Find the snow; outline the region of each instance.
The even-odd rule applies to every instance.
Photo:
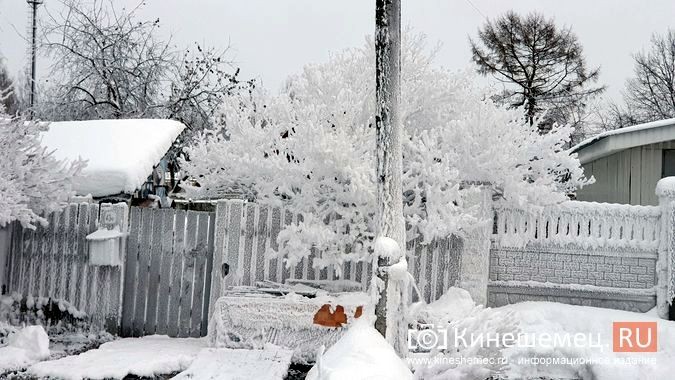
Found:
[[[503,307],[515,312],[522,332],[526,334],[538,333],[563,334],[587,333],[599,336],[602,348],[587,347],[525,348],[507,348],[506,354],[511,364],[510,378],[524,378],[530,376],[555,375],[570,378],[591,378],[597,380],[664,379],[670,378],[675,369],[675,322],[662,320],[652,315],[607,309],[546,302],[526,302]],[[658,323],[658,352],[646,354],[614,353],[612,349],[612,321],[654,321]],[[597,361],[597,363],[575,366],[571,365],[551,366],[516,366],[518,357],[578,357]],[[617,364],[612,360],[629,359],[653,359],[654,363]]]
[[[380,236],[375,241],[373,246],[375,253],[377,257],[381,257],[388,258],[392,261],[396,260],[401,256],[401,251],[398,243],[393,239],[388,237]]]
[[[659,319],[653,311],[641,313],[549,302],[524,302],[497,308],[484,308],[475,305],[466,291],[452,287],[442,298],[433,303],[416,309],[415,315],[419,321],[448,327],[468,327],[465,337],[468,341],[470,334],[482,334],[509,333],[530,338],[529,343],[501,347],[501,354],[509,365],[502,368],[502,375],[515,379],[536,378],[590,379],[599,380],[668,379],[675,370],[675,322]],[[613,353],[612,323],[625,321],[636,322],[658,322],[658,351],[654,353]],[[447,379],[459,378],[468,379],[473,377],[461,373],[470,367],[451,368],[444,364],[414,364],[416,375],[422,378]],[[554,338],[549,340],[555,342],[556,337],[572,336],[574,340],[577,333],[590,337],[586,344],[537,344],[537,338],[546,335]],[[449,352],[425,354],[452,357],[456,356],[455,350],[462,357],[485,357],[478,352],[451,347]],[[545,360],[565,360],[569,361],[556,364],[546,363]],[[508,326],[514,320],[516,329]],[[539,362],[526,361],[535,357]],[[576,358],[584,359],[577,362],[570,361]],[[447,340],[453,342],[452,336]]]
[[[86,236],[86,240],[92,240],[96,241],[109,240],[114,238],[118,238],[124,236],[125,234],[121,232],[117,226],[112,229],[108,229],[101,227],[92,233]]]
[[[28,369],[28,373],[40,378],[52,377],[67,380],[121,378],[130,375],[142,377],[151,377],[156,375],[173,373],[182,371],[188,368],[200,351],[207,346],[206,339],[190,338],[170,338],[166,336],[153,335],[140,338],[127,338],[105,343],[97,349],[91,350],[75,356],[69,356],[58,360],[42,362],[33,365]]]
[[[657,182],[656,191],[656,195],[661,198],[662,197],[675,197],[675,177],[666,177],[661,179]]]
[[[642,131],[650,129],[658,128],[668,126],[675,125],[675,118],[667,119],[635,125],[630,127],[622,128],[608,131],[598,134],[583,141],[570,149],[570,152],[576,152],[583,148],[596,142],[606,137],[629,133]]]
[[[412,374],[407,366],[397,355],[394,350],[380,334],[365,320],[359,320],[351,325],[346,334],[323,354],[316,365],[311,369],[306,378],[308,380],[362,380],[369,379],[396,380],[413,379]]]
[[[133,120],[103,120],[56,122],[49,123],[49,129],[41,134],[42,144],[50,150],[55,150],[54,157],[59,160],[66,159],[71,161],[80,158],[87,160],[87,165],[80,175],[74,179],[74,189],[78,195],[90,194],[97,197],[122,193],[131,193],[141,186],[152,172],[154,165],[158,164],[185,126],[179,122],[171,120],[135,119]]]
[[[283,380],[288,372],[293,351],[269,344],[260,350],[228,349],[227,348],[219,349],[210,348],[202,350],[189,368],[172,379],[176,380],[192,379],[207,380],[247,380],[251,379],[262,380]]]
[[[0,347],[0,374],[10,371],[22,369],[35,362],[48,358],[50,354],[49,345],[49,337],[42,326],[29,326],[15,332],[9,336],[8,345],[4,347]]]

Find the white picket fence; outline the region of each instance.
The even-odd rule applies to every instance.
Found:
[[[608,247],[613,248],[630,248],[648,250],[657,250],[660,239],[660,223],[661,209],[656,206],[640,206],[590,202],[570,201],[561,204],[527,209],[495,205],[496,217],[494,239],[500,246],[515,247],[531,244],[564,246],[570,244],[574,244],[584,248]]]

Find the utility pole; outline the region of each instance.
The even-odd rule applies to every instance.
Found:
[[[35,104],[35,93],[36,71],[36,49],[37,15],[37,10],[38,6],[42,4],[44,0],[27,0],[27,2],[31,8],[32,15],[31,16],[32,29],[31,30],[31,44],[30,49],[31,61],[30,84],[29,104],[30,108],[30,115],[32,119],[33,113],[33,108]]]
[[[376,21],[375,42],[376,64],[376,115],[375,119],[376,131],[377,171],[376,175],[377,191],[376,238],[385,237],[392,239],[398,244],[400,250],[405,256],[405,227],[403,215],[402,184],[402,127],[399,119],[401,51],[401,13],[400,0],[376,0]],[[387,289],[390,285],[387,268],[398,262],[397,258],[377,256],[377,273],[380,282],[379,299],[375,309],[376,317],[375,327],[383,336],[387,337]]]

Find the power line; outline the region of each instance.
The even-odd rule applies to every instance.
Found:
[[[487,20],[487,16],[471,1],[473,0],[466,0],[476,12],[480,14],[481,16]]]

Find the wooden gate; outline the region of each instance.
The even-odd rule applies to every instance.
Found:
[[[130,214],[130,223],[125,266],[123,304],[121,326],[121,335],[126,337],[159,334],[164,334],[174,337],[197,337],[206,335],[207,329],[211,276],[213,260],[213,244],[215,213],[167,209],[144,209],[132,206]]]

